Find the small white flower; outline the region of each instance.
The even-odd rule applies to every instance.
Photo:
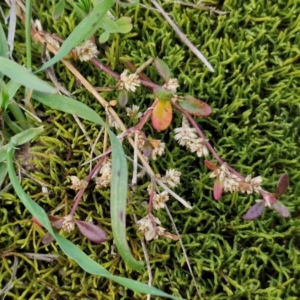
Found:
[[[175,134],[174,138],[178,141],[179,145],[189,147],[191,142],[195,140],[197,137],[196,130],[193,128],[189,127],[189,124],[186,118],[184,116],[182,119],[182,127],[176,128],[174,130]]]
[[[179,88],[178,80],[175,78],[170,78],[167,83],[166,83],[162,86],[171,92],[174,93],[176,93],[178,86]]]
[[[111,182],[112,168],[111,162],[112,161],[108,160],[101,166],[100,171],[101,176],[96,178],[95,181],[96,181],[96,185],[95,189],[100,189],[104,187],[108,187],[109,186]]]
[[[200,157],[204,156],[208,156],[209,152],[207,147],[206,144],[207,141],[209,141],[202,138],[199,138],[194,140],[189,144],[189,148],[191,152],[196,152],[197,156]]]
[[[165,150],[165,143],[164,143],[159,140],[150,140],[150,142],[153,148],[152,147],[151,158],[154,160],[158,159],[156,158],[162,156]]]
[[[223,183],[225,177],[229,178],[230,176],[230,171],[229,171],[226,163],[225,163],[223,164],[222,164],[220,168],[217,169],[210,174],[210,178],[213,178],[218,177],[220,181],[222,181]]]
[[[81,45],[76,47],[75,50],[76,54],[77,54],[80,61],[88,61],[93,58],[97,56],[99,53],[96,46],[91,40],[87,40],[86,42]]]
[[[159,219],[154,217],[154,216],[149,217],[149,215],[147,215],[147,216],[138,221],[137,224],[139,226],[139,230],[140,230],[142,234],[144,234],[146,241],[149,241],[153,239],[157,239],[158,237],[164,233],[165,229],[159,226],[155,226],[158,224],[162,224],[161,223]]]
[[[169,194],[165,191],[163,191],[163,192],[159,194],[155,194],[153,198],[153,208],[157,210],[162,209],[165,207],[165,201],[166,203],[169,199]]]
[[[88,184],[89,183],[84,180],[80,180],[77,176],[70,176],[70,177],[72,184],[70,188],[74,190],[79,190],[83,188],[86,188]]]
[[[142,117],[143,114],[140,112],[139,111],[139,106],[135,105],[132,105],[131,109],[130,107],[128,107],[126,108],[127,116],[133,117],[134,119],[138,119]]]
[[[126,74],[130,71],[127,70],[125,70],[121,73],[120,77],[120,81],[119,79],[118,86],[119,90],[121,90],[126,89],[124,90],[135,92],[137,87],[140,86],[140,80],[138,75],[133,73],[133,74],[128,75]]]
[[[247,192],[247,194],[252,194],[254,190],[258,194],[261,189],[262,177],[260,176],[254,177],[256,178],[251,178],[251,175],[249,175],[245,178],[244,182],[241,182],[240,187],[241,192]]]
[[[231,193],[239,191],[240,187],[239,184],[239,180],[233,179],[235,178],[225,177],[223,180],[223,187],[225,192],[231,192]]]
[[[171,170],[167,170],[166,175],[161,178],[161,181],[167,185],[171,188],[173,188],[180,184],[180,180],[181,172],[178,171],[174,169],[169,169]]]
[[[118,129],[120,128],[118,123],[116,122],[114,118],[111,114],[108,109],[109,105],[108,104],[105,108],[105,110],[107,117],[107,122],[110,126],[115,128]]]
[[[75,222],[73,216],[69,215],[67,215],[64,219],[62,226],[62,230],[65,232],[69,233],[74,230],[75,226]]]

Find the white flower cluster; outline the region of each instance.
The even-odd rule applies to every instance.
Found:
[[[175,92],[176,94],[177,89],[179,86],[178,80],[175,78],[170,78],[167,83],[166,83],[162,86],[174,94]]]
[[[132,105],[131,109],[130,107],[128,107],[126,108],[127,116],[131,117],[135,119],[137,119],[141,118],[143,114],[140,112],[139,111],[139,106],[135,105]]]
[[[171,169],[166,171],[166,175],[161,178],[160,180],[164,183],[171,188],[173,188],[180,184],[180,180],[181,172],[178,171],[174,169]]]
[[[124,70],[121,74],[120,77],[120,81],[119,79],[118,86],[119,90],[123,90],[124,89],[128,91],[135,92],[137,87],[140,86],[140,80],[138,75],[134,73],[132,74],[127,75],[129,71],[128,70]]]
[[[70,188],[76,191],[82,189],[82,188],[86,188],[88,184],[88,182],[84,180],[80,180],[77,176],[70,176],[70,177],[72,184]]]
[[[209,141],[203,138],[198,138],[195,129],[190,127],[189,124],[188,120],[184,117],[183,116],[182,123],[182,127],[176,128],[174,129],[175,135],[175,139],[178,141],[179,145],[184,146],[189,150],[192,152],[196,152],[196,153],[198,157],[207,156],[209,153],[206,144]]]
[[[81,45],[76,47],[75,50],[76,53],[80,61],[88,61],[97,56],[99,53],[96,46],[91,40],[87,40],[86,42]]]
[[[239,191],[243,193],[246,192],[247,194],[251,194],[255,192],[259,193],[260,188],[261,190],[262,177],[260,176],[251,179],[251,175],[249,175],[243,180],[236,175],[229,171],[228,167],[226,163],[224,163],[221,167],[217,169],[210,174],[210,178],[218,178],[221,183],[222,183],[224,191],[227,192],[237,192]]]
[[[95,189],[100,189],[104,187],[108,187],[110,185],[111,181],[112,169],[112,165],[110,160],[108,160],[101,166],[100,171],[101,176],[96,178],[96,185]]]
[[[156,239],[165,232],[165,228],[156,225],[160,225],[161,223],[159,219],[151,215],[151,218],[148,214],[147,216],[138,221],[137,223],[139,227],[140,232],[145,236],[146,241],[149,241],[153,239]]]
[[[153,208],[157,210],[165,208],[165,201],[166,203],[169,199],[169,195],[168,192],[164,191],[162,193],[158,194],[154,194],[153,199]]]
[[[152,147],[151,158],[154,160],[156,160],[158,156],[159,157],[163,155],[165,150],[165,143],[161,142],[161,140],[158,140],[150,139],[150,142]]]
[[[62,226],[62,230],[65,232],[69,233],[75,229],[75,222],[73,217],[74,216],[68,215],[64,217],[64,220]]]

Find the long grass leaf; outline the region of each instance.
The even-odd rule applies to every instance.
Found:
[[[30,89],[46,93],[56,93],[56,89],[48,83],[42,80],[35,75],[30,72],[25,68],[15,62],[4,57],[0,57],[0,72],[2,73],[14,81]]]

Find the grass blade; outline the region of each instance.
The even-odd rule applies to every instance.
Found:
[[[38,71],[41,71],[51,66],[65,57],[73,48],[77,46],[81,43],[89,39],[97,30],[101,25],[101,20],[106,14],[109,9],[113,6],[114,2],[113,0],[104,0],[94,7],[90,14],[87,15],[76,27],[64,42],[55,56],[44,64]]]
[[[25,68],[13,61],[3,57],[0,57],[0,72],[2,73],[14,81],[30,89],[31,89],[46,93],[56,93],[56,89],[48,83],[42,80],[30,72]]]

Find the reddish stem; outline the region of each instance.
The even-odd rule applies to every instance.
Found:
[[[77,195],[75,199],[75,201],[69,214],[69,215],[74,216],[76,210],[81,200],[86,188],[82,188]],[[106,158],[108,154],[101,157],[98,162],[91,171],[85,180],[89,183],[89,182],[97,171],[103,162]]]

